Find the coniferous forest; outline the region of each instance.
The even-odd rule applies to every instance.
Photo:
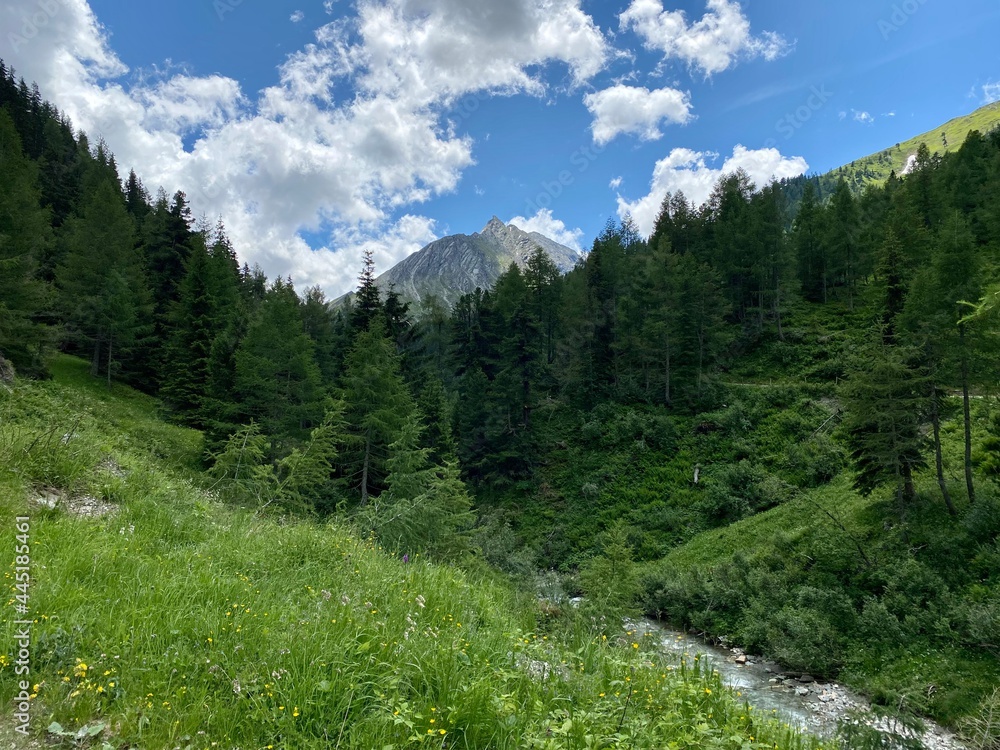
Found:
[[[844,681],[878,704],[962,727],[997,709],[1000,678],[1000,346],[1000,133],[971,133],[959,151],[937,158],[922,146],[912,173],[860,191],[814,177],[755,186],[742,171],[722,178],[704,206],[667,194],[652,234],[643,238],[630,219],[609,222],[573,271],[563,276],[540,248],[523,270],[513,265],[494,286],[465,296],[450,310],[432,302],[416,309],[393,291],[382,293],[369,255],[351,300],[333,305],[320,288],[303,289],[242,263],[222,221],[196,220],[184,193],[146,187],[134,170],[124,175],[106,144],[91,142],[33,88],[0,63],[0,372],[8,383],[51,379],[53,361],[84,360],[105,389],[125,385],[155,398],[161,419],[202,434],[191,474],[226,504],[312,524],[343,523],[398,559],[424,557],[532,585],[543,571],[603,615],[644,614],[775,659],[787,669]],[[994,723],[979,748],[996,748],[1000,731]],[[551,605],[542,619],[573,616]]]

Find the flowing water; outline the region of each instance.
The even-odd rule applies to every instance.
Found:
[[[788,675],[789,685],[784,684],[783,673],[773,665],[765,665],[749,659],[747,664],[735,663],[741,652],[717,646],[713,646],[694,636],[667,628],[651,620],[630,623],[640,634],[649,633],[659,639],[661,650],[682,659],[691,660],[698,654],[707,659],[711,667],[720,674],[722,680],[758,711],[773,712],[788,723],[815,734],[829,734],[836,729],[835,721],[830,721],[828,717],[812,708],[818,701],[819,694],[833,697],[835,689],[839,694],[844,692],[833,686],[814,682],[802,683]],[[797,695],[796,690],[800,692],[808,691],[808,695]]]
[[[646,619],[626,624],[629,629],[658,639],[662,651],[682,659],[693,660],[698,653],[720,674],[722,680],[758,711],[771,712],[778,718],[811,734],[828,738],[835,733],[840,720],[858,720],[886,731],[894,729],[888,721],[875,717],[866,701],[838,684],[816,681],[811,676],[784,671],[777,664],[747,657],[739,650],[710,645],[698,637],[670,629],[655,621]],[[928,730],[920,737],[924,745],[929,750],[962,750],[963,746],[946,730],[928,723]]]

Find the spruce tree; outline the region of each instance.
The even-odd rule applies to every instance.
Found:
[[[90,349],[93,374],[110,373],[124,360],[128,360],[130,351],[151,329],[152,301],[146,285],[140,258],[134,243],[133,222],[125,210],[124,199],[117,184],[108,179],[100,179],[77,213],[66,222],[62,231],[66,255],[56,274],[61,307],[68,323],[70,335]]]
[[[436,465],[429,460],[429,449],[421,447],[421,428],[417,413],[413,411],[401,428],[398,439],[390,446],[391,455],[386,464],[389,472],[386,481],[387,489],[361,514],[366,524],[375,532],[381,544],[395,553],[425,552],[443,558],[458,558],[470,549],[470,531],[474,518],[471,499],[453,462]]]
[[[50,330],[43,323],[43,314],[50,303],[50,288],[38,276],[39,259],[43,257],[52,241],[48,212],[39,206],[40,195],[37,185],[37,169],[22,153],[20,142],[11,120],[5,111],[0,108],[0,171],[3,175],[0,185],[0,355],[10,360],[22,375],[41,375],[44,371],[44,353],[51,340]]]
[[[291,284],[279,278],[272,284],[235,355],[235,390],[244,420],[251,419],[260,423],[265,433],[275,441],[275,448],[280,452],[286,443],[304,439],[321,416],[322,391],[320,373],[314,357],[313,343],[304,330],[299,308],[300,302]]]
[[[929,410],[926,377],[913,363],[918,360],[918,353],[909,348],[886,344],[884,340],[870,345],[859,355],[849,379],[841,389],[844,411],[844,428],[857,473],[854,486],[865,495],[870,494],[882,485],[892,487],[896,496],[899,517],[905,520],[906,510],[915,497],[914,473],[927,465],[924,457],[927,441],[921,429]]]
[[[334,320],[322,289],[316,285],[307,289],[301,310],[305,332],[313,342],[316,359],[324,383],[333,383],[338,370],[334,325]]]
[[[380,293],[376,283],[373,251],[369,248],[364,251],[363,267],[359,280],[359,285],[353,300],[352,319],[352,324],[356,331],[366,330],[372,321],[382,310],[382,305]]]
[[[362,507],[383,491],[388,470],[387,463],[391,455],[390,446],[400,437],[403,427],[415,411],[413,400],[402,378],[400,360],[393,343],[388,339],[382,315],[375,315],[366,328],[359,331],[345,362],[340,398],[345,402],[346,439],[342,452],[341,470],[352,495]]]

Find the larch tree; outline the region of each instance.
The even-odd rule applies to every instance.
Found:
[[[346,403],[344,447],[341,452],[341,468],[348,486],[362,507],[374,496],[378,496],[384,490],[392,444],[398,440],[404,426],[415,410],[414,402],[401,374],[400,360],[394,345],[387,336],[384,322],[380,314],[370,320],[367,328],[359,331],[345,362],[340,397]]]
[[[8,358],[23,375],[41,375],[44,371],[43,354],[51,339],[50,331],[41,319],[50,302],[50,288],[38,276],[39,261],[53,241],[48,212],[40,207],[36,168],[22,153],[19,137],[7,112],[0,108],[0,171],[3,175],[0,185],[0,356]]]
[[[142,336],[150,333],[152,320],[152,301],[145,279],[140,256],[135,247],[133,221],[127,212],[119,186],[108,179],[102,179],[87,196],[82,206],[63,226],[64,259],[56,271],[61,306],[72,334],[91,349],[92,372],[111,374]]]

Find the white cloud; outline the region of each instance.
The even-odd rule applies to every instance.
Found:
[[[637,134],[642,140],[656,140],[663,137],[659,127],[662,122],[684,124],[692,120],[690,95],[675,89],[664,88],[651,91],[643,87],[618,85],[597,92],[588,94],[584,97],[584,104],[594,117],[592,128],[594,141],[599,144],[605,144],[620,134],[626,133]]]
[[[868,111],[862,111],[852,110],[854,120],[859,123],[867,125],[870,125],[874,123],[875,119]]]
[[[609,186],[613,190],[617,190],[621,186],[623,182],[623,178],[620,176],[614,178],[610,181]]]
[[[86,0],[57,0],[47,21],[28,37],[0,34],[0,56],[27,79],[37,81],[42,92],[94,140],[105,137],[124,171],[133,166],[149,187],[186,190],[196,215],[222,216],[241,258],[261,265],[270,276],[291,274],[299,287],[320,282],[332,296],[349,290],[360,265],[359,248],[376,242],[383,270],[433,239],[433,221],[410,213],[411,206],[455,189],[465,168],[473,163],[472,142],[441,117],[458,97],[475,92],[544,94],[548,89],[542,76],[553,64],[564,67],[573,85],[580,85],[602,69],[610,52],[602,34],[577,0],[526,0],[499,4],[489,0],[357,0],[357,16],[318,28],[313,43],[290,55],[277,71],[277,81],[250,99],[234,80],[217,75],[198,77],[186,72],[127,87],[120,79],[127,72]],[[0,28],[20,29],[38,8],[37,0],[11,0],[0,6]],[[328,248],[311,249],[302,234],[331,235]],[[185,150],[185,135],[195,139]]]
[[[387,228],[379,224],[364,225],[340,225],[334,229],[330,242],[339,248],[337,253],[343,261],[333,268],[327,262],[317,268],[317,272],[325,274],[325,287],[347,292],[356,287],[365,251],[369,249],[373,251],[376,273],[380,275],[410,255],[437,239],[434,220],[426,217],[407,214]]]
[[[718,154],[682,148],[672,150],[670,154],[655,164],[649,195],[631,202],[620,196],[618,200],[618,215],[623,218],[627,213],[631,214],[644,236],[651,233],[664,196],[669,192],[683,191],[688,200],[700,205],[706,201],[720,178],[742,168],[757,185],[763,185],[773,179],[791,178],[805,173],[809,166],[802,157],[785,157],[775,148],[752,150],[737,144],[731,157],[726,158],[720,168],[709,166],[719,158]]]
[[[761,57],[770,61],[787,54],[792,47],[782,36],[774,32],[764,32],[758,36],[752,35],[750,24],[737,0],[708,0],[705,16],[690,24],[683,10],[664,10],[662,0],[632,0],[631,4],[619,17],[621,29],[633,29],[643,40],[645,48],[659,50],[668,59],[679,59],[708,76],[724,71],[741,59]]]
[[[591,18],[580,9],[578,0],[556,3],[546,0],[522,0],[498,4],[495,0],[359,0],[359,31],[364,40],[367,72],[362,81],[366,87],[380,91],[404,92],[409,99],[426,102],[454,98],[470,91],[484,90],[502,93],[543,92],[545,87],[535,68],[550,61],[561,61],[568,66],[575,84],[585,82],[603,68],[608,56],[607,42]]]
[[[1000,101],[1000,82],[992,82],[982,85],[982,105],[985,105]]]
[[[208,127],[217,127],[236,117],[245,101],[238,83],[231,79],[216,75],[198,78],[182,75],[176,75],[152,87],[133,89],[130,96],[144,106],[143,123],[148,130],[163,130],[181,133]]]
[[[520,216],[513,217],[506,224],[512,224],[526,232],[537,232],[559,243],[581,252],[581,241],[583,237],[583,231],[578,228],[569,229],[562,220],[556,219],[550,209],[542,208],[534,216],[527,218]]]
[[[302,10],[297,10],[292,13],[290,17],[290,21],[294,23],[298,23],[305,19],[305,14]]]

